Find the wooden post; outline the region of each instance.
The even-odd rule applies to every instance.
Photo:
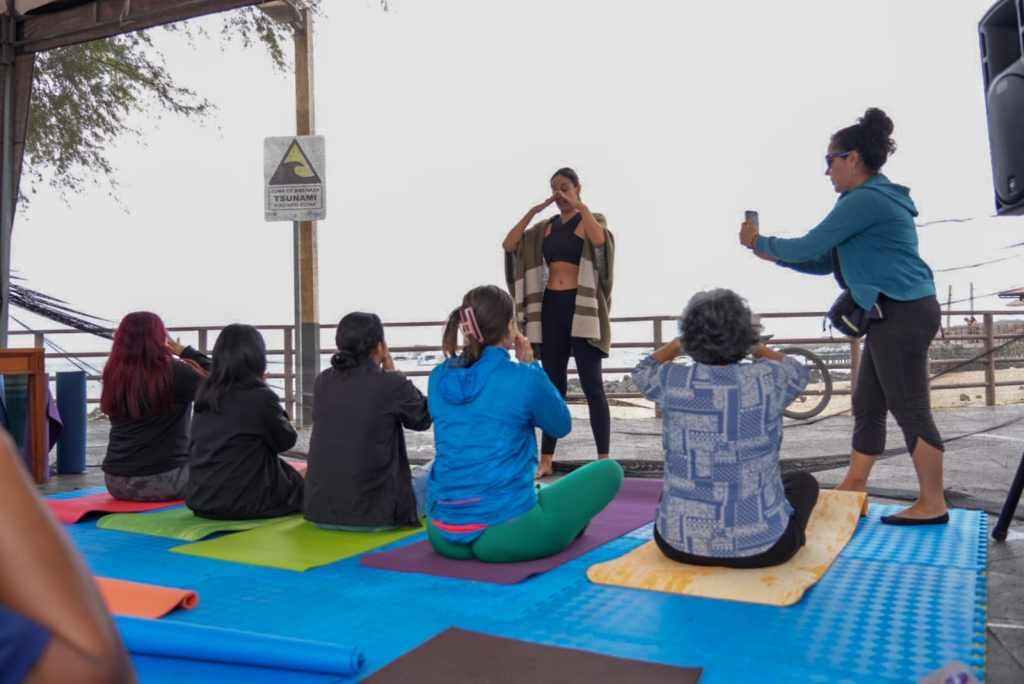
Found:
[[[48,386],[48,380],[45,370],[45,349],[37,348],[31,362],[33,370],[29,380],[30,384],[28,400],[30,408],[28,412],[30,439],[29,449],[31,454],[32,475],[36,483],[44,483],[49,479],[47,402]]]
[[[662,337],[663,339],[662,323],[659,319],[655,318],[653,321],[653,338],[655,351],[663,345]],[[662,418],[662,411],[661,406],[656,404],[655,407],[655,418]]]
[[[850,338],[850,349],[851,373],[850,382],[851,394],[855,390],[857,377],[859,373],[859,369],[861,364],[861,347],[860,340],[856,338]]]
[[[985,356],[985,388],[986,406],[995,406],[995,361],[994,356],[991,352],[994,347],[994,325],[993,314],[986,312],[983,316],[983,321],[985,340],[985,351],[989,353]]]
[[[32,349],[0,349],[0,374],[9,374],[28,375],[27,421],[28,425],[26,450],[29,456],[31,474],[36,483],[44,483],[48,477],[47,413],[46,409],[47,383],[44,350],[39,348]]]
[[[298,222],[297,227],[298,236],[299,300],[299,311],[298,332],[300,361],[297,365],[301,377],[296,386],[300,388],[298,397],[299,407],[295,414],[303,425],[312,425],[312,388],[320,369],[317,222]],[[315,135],[314,67],[313,36],[313,15],[308,9],[301,12],[301,21],[294,31],[295,49],[295,68],[297,136]]]
[[[284,375],[285,399],[286,410],[290,416],[294,418],[296,414],[295,409],[295,380],[293,358],[294,354],[293,339],[294,327],[287,327],[283,329],[284,349],[283,371]]]
[[[0,113],[0,177],[0,348],[7,348],[9,328],[10,273],[12,232],[18,189],[14,181],[16,162],[14,144],[14,112],[16,105],[15,97],[16,71],[15,42],[17,31],[12,5],[8,3],[9,13],[0,19],[0,69],[3,75],[2,105]]]
[[[947,305],[946,328],[948,332],[951,328],[951,321],[952,299],[952,285],[948,285],[947,301]]]

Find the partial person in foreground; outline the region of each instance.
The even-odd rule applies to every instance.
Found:
[[[614,240],[603,215],[592,213],[582,200],[580,179],[572,168],[561,168],[550,179],[551,197],[529,210],[509,232],[503,242],[506,258],[506,282],[515,302],[517,322],[531,344],[538,346],[543,368],[564,399],[567,393],[567,372],[570,355],[574,358],[582,389],[586,399],[598,458],[608,458],[610,438],[610,411],[603,383],[602,360],[608,356],[611,342],[609,316],[614,265]],[[543,437],[538,477],[552,474],[557,437],[546,432]],[[554,202],[559,214],[530,225],[537,215]]]
[[[900,427],[919,480],[919,497],[912,506],[894,515],[881,518],[884,523],[902,525],[946,524],[948,517],[943,484],[943,442],[931,411],[928,366],[929,347],[941,325],[940,306],[936,297],[932,271],[919,254],[917,232],[914,220],[918,213],[907,188],[890,182],[880,171],[895,148],[892,120],[880,109],[870,109],[853,125],[839,130],[831,138],[825,158],[826,171],[839,198],[826,219],[802,237],[787,239],[760,235],[757,226],[746,221],[741,227],[740,242],[759,256],[799,272],[816,275],[833,275],[844,293],[834,308],[842,307],[847,320],[859,321],[867,336],[852,400],[854,421],[850,467],[838,490],[865,491],[872,467],[885,450],[887,413],[891,411]]]
[[[331,366],[319,375],[314,386],[313,424],[305,483],[304,514],[307,519],[323,527],[356,531],[377,531],[405,526],[418,526],[425,510],[425,494],[429,468],[410,469],[403,429],[422,431],[432,426],[425,396],[395,366],[384,338],[384,329],[379,317],[371,313],[353,312],[341,318],[336,331],[337,353],[331,358]]]
[[[253,326],[232,323],[222,330],[214,346],[211,370],[197,392],[189,461],[190,472],[186,493],[186,505],[199,516],[217,519],[251,519],[281,516],[302,511],[303,477],[278,455],[295,446],[297,434],[274,391],[265,384],[266,352],[264,340]]]
[[[21,463],[21,459],[8,435],[0,430],[0,515],[5,523],[0,526],[0,617],[0,684],[126,684],[136,681],[129,657],[90,573],[40,500]]]
[[[429,408],[434,421],[436,456],[428,485],[428,537],[435,550],[443,556],[461,560],[476,559],[487,562],[516,562],[550,556],[567,548],[617,493],[624,477],[621,466],[613,460],[600,460],[588,464],[538,492],[533,479],[537,465],[536,428],[558,439],[571,431],[571,419],[564,399],[534,359],[531,345],[514,324],[512,298],[497,286],[481,286],[470,291],[449,317],[442,341],[447,360],[430,374],[428,394]],[[514,348],[518,364],[509,359],[510,350]],[[464,340],[460,351],[457,344],[460,330]]]
[[[660,551],[670,559],[693,565],[745,568],[769,567],[789,561],[805,543],[805,531],[819,493],[818,483],[810,473],[780,474],[783,410],[799,396],[809,382],[809,371],[804,365],[760,344],[747,303],[731,290],[719,289],[696,294],[688,303],[679,321],[681,337],[661,347],[634,368],[632,379],[644,396],[662,407],[665,456],[665,483],[653,534]],[[685,353],[693,359],[694,365],[672,364],[673,359]],[[749,353],[754,357],[754,363],[740,364]]]
[[[188,439],[192,404],[197,389],[210,364],[209,358],[193,349],[170,339],[163,322],[157,315],[149,312],[134,312],[125,316],[116,329],[109,358],[104,368],[100,408],[111,420],[106,454],[102,466],[108,491],[114,498],[145,502],[183,499],[188,478]]]

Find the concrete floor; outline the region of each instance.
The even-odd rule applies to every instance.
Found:
[[[953,506],[987,510],[991,515],[990,526],[994,524],[1024,449],[1024,406],[937,410],[935,418],[946,442],[945,465],[947,498]],[[1024,502],[1016,508],[1016,519],[1006,542],[990,541],[989,570],[989,619],[987,639],[988,681],[998,684],[1024,683]],[[789,425],[785,432],[782,460],[784,469],[799,469],[814,472],[824,487],[833,486],[841,479],[849,450],[852,418],[839,416],[818,423]],[[622,462],[630,475],[659,476],[661,458],[661,421],[653,418],[625,419],[613,418],[611,454]],[[916,477],[899,429],[890,421],[887,453],[874,469],[870,491],[873,501],[886,502],[913,500],[916,490]],[[89,426],[88,469],[85,474],[54,477],[40,489],[47,494],[103,484],[102,474],[98,467],[105,451],[109,426],[105,420],[92,420]],[[593,458],[593,444],[587,420],[575,420],[573,433],[559,444],[556,464],[562,472],[577,463]],[[433,457],[433,437],[429,432],[406,434],[411,461],[424,462]],[[296,449],[305,450],[309,436],[309,430],[302,430]]]

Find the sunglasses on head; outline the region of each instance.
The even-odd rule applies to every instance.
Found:
[[[847,158],[853,151],[846,151],[844,152],[829,153],[825,155],[826,167],[828,169],[830,169],[833,162],[836,158]]]

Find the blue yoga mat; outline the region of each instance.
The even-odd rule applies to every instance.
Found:
[[[222,628],[122,616],[116,616],[116,620],[126,647],[133,655],[190,660],[308,673],[347,676],[354,676],[363,666],[363,656],[358,649],[331,644]]]
[[[252,684],[262,682],[271,682],[275,684],[331,684],[351,681],[352,678],[281,670],[274,670],[230,664],[221,664],[152,656],[132,655],[132,661],[139,682],[146,684]]]
[[[199,592],[202,601],[197,610],[175,613],[161,622],[222,627],[358,648],[366,655],[365,677],[448,628],[457,627],[512,638],[673,665],[705,667],[701,684],[725,684],[738,681],[876,682],[887,683],[915,681],[955,659],[971,664],[978,678],[984,678],[986,526],[985,514],[956,510],[950,527],[903,537],[898,549],[874,517],[888,509],[881,507],[861,522],[853,541],[819,583],[795,607],[783,609],[591,585],[585,577],[587,566],[623,555],[650,539],[650,527],[632,532],[554,570],[508,586],[368,568],[354,558],[301,573],[229,563],[167,552],[174,540],[102,530],[87,522],[65,528],[97,575],[171,586],[186,586]],[[217,681],[218,668],[197,662],[179,661],[174,671],[188,672],[179,681]],[[251,678],[232,665],[239,679],[225,675],[224,680],[255,684],[284,681],[254,669]],[[141,671],[154,672],[172,660],[137,656]]]
[[[75,474],[84,473],[86,469],[87,413],[86,375],[84,371],[58,372],[56,376],[56,403],[63,426],[57,445],[57,474]]]

